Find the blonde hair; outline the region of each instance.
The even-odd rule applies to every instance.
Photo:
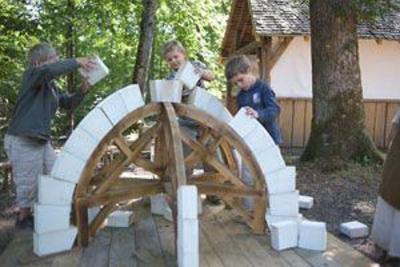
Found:
[[[167,42],[162,46],[161,53],[164,58],[170,52],[176,50],[186,55],[186,50],[181,43],[177,40],[171,40]]]
[[[27,56],[28,64],[32,65],[46,61],[49,57],[51,55],[56,53],[56,51],[49,43],[43,42],[33,46],[29,51]]]
[[[230,80],[235,76],[239,74],[246,74],[250,72],[251,70],[251,63],[248,57],[244,55],[238,55],[240,56],[235,56],[229,59],[229,60],[226,65],[225,70],[225,75],[228,81],[229,80]]]

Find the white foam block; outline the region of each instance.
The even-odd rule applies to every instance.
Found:
[[[179,186],[177,195],[178,194],[177,198],[178,202],[177,204],[178,208],[178,217],[186,219],[197,219],[198,211],[198,196],[197,187],[188,185],[186,186]]]
[[[368,226],[358,221],[350,221],[352,222],[348,222],[340,224],[340,231],[344,234],[351,238],[359,238],[368,236]]]
[[[202,110],[206,110],[207,108],[207,106],[212,96],[210,93],[209,93],[204,89],[200,87],[196,87],[192,92],[189,97],[188,100],[188,104],[190,104]]]
[[[188,61],[186,61],[184,65],[180,67],[175,76],[175,79],[180,80],[186,88],[191,89],[193,89],[201,78],[199,73],[197,73],[195,67]]]
[[[241,108],[235,115],[231,121],[230,120],[229,124],[234,130],[237,134],[243,138],[248,134],[252,132],[257,125],[257,120],[245,114],[245,108]]]
[[[124,211],[119,210],[112,212],[108,217],[107,226],[112,227],[129,227],[130,225],[133,221],[133,212],[131,211]]]
[[[299,197],[299,208],[306,209],[310,209],[313,205],[314,200],[313,197],[301,195]]]
[[[65,251],[71,249],[77,234],[77,228],[71,226],[67,229],[45,233],[39,234],[34,232],[33,239],[34,249],[34,253],[39,256],[42,256],[54,253]]]
[[[154,102],[171,102],[180,103],[182,98],[182,84],[180,81],[176,80],[152,80],[154,81],[150,81],[150,87],[151,101]]]
[[[271,215],[286,216],[297,216],[299,212],[299,208],[298,199],[299,195],[298,190],[287,193],[271,194],[269,196],[269,208]]]
[[[299,224],[303,219],[303,215],[300,213],[295,216],[283,216],[271,215],[269,210],[268,208],[265,217],[265,219],[267,223],[269,229],[271,229],[271,225],[274,223],[276,223],[284,221],[294,221],[298,223]]]
[[[82,76],[86,78],[91,85],[93,85],[100,81],[102,79],[109,74],[109,70],[108,68],[101,59],[97,56],[96,55],[93,59],[93,60],[95,64],[94,68],[88,71],[84,69],[80,68],[79,70]]]
[[[306,249],[322,251],[326,249],[327,243],[327,236],[326,225],[324,222],[302,221],[299,226],[299,247]]]
[[[72,133],[66,142],[63,150],[78,158],[79,158],[86,162],[88,160],[98,144],[98,142],[94,137],[84,130],[79,128],[76,128]]]
[[[71,205],[64,206],[60,206],[46,205],[34,204],[34,220],[35,232],[39,234],[60,230],[69,228],[70,220]]]
[[[193,91],[189,97],[188,103],[193,105],[202,110],[208,113],[217,119],[223,121],[227,123],[232,120],[233,117],[230,113],[225,107],[218,99],[218,98],[213,95],[209,93],[204,89],[197,86]]]
[[[279,147],[275,145],[271,145],[268,149],[258,153],[254,155],[258,163],[264,174],[271,173],[278,170],[283,168],[286,166],[283,158],[280,151]]]
[[[138,85],[134,84],[135,85],[130,85],[123,88],[118,91],[122,98],[128,111],[129,112],[130,112],[140,107],[144,106],[144,102],[143,97],[141,93],[140,87]]]
[[[195,252],[199,253],[199,224],[198,219],[190,219],[178,218],[178,247],[181,251],[182,253],[191,252],[191,253]]]
[[[154,214],[160,215],[164,215],[166,207],[170,208],[169,207],[165,199],[165,196],[162,194],[156,194],[158,195],[153,195],[150,197],[151,209],[151,213]]]
[[[296,221],[282,221],[275,223],[271,224],[271,244],[274,249],[278,251],[279,251],[290,248],[297,247],[298,243],[298,225]]]
[[[100,207],[96,206],[97,207],[92,207],[88,209],[88,220],[89,224],[90,224],[100,211],[101,209]]]
[[[57,179],[47,175],[39,175],[38,182],[38,200],[39,204],[56,205],[71,205],[74,191],[75,187],[75,184]]]
[[[79,124],[77,128],[81,128],[92,136],[99,142],[103,139],[107,133],[111,130],[113,126],[110,121],[104,113],[100,108],[96,108],[89,112],[91,113],[86,115],[82,121]]]
[[[128,111],[128,110],[122,97],[120,93],[117,91],[111,95],[106,98],[96,106],[101,109],[102,109],[113,125],[115,125],[123,118],[127,115]]]
[[[269,195],[270,194],[274,194],[281,193],[290,192],[295,190],[296,182],[296,168],[293,166],[288,166],[283,168],[282,168],[272,172],[266,173],[265,174],[266,182]]]
[[[199,253],[186,253],[182,254],[179,254],[178,257],[178,266],[181,267],[198,267],[199,265]]]
[[[270,147],[275,146],[275,144],[272,138],[263,126],[263,125],[256,121],[256,125],[252,131],[244,137],[244,140],[246,144],[247,144],[254,154],[259,154],[264,152],[265,151],[269,150]]]
[[[81,173],[83,170],[85,166],[85,162],[82,160],[72,155],[65,151],[62,151],[57,158],[51,172],[51,176],[62,180],[67,181],[74,183],[76,183],[79,181]]]

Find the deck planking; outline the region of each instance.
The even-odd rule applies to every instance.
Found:
[[[135,267],[144,266],[158,266],[173,267],[177,266],[174,257],[174,243],[173,224],[158,216],[152,216],[147,208],[135,212],[136,217],[134,224],[127,228],[112,228],[106,227],[101,229],[90,243],[88,247],[81,250],[77,249],[67,252],[41,258],[34,255],[32,251],[32,232],[17,235],[0,257],[1,266],[27,266],[88,267],[95,266],[120,267],[131,266]],[[294,249],[277,252],[271,248],[269,235],[255,235],[234,210],[224,210],[216,215],[200,217],[200,267],[241,267],[245,266],[254,267],[264,266],[283,267],[358,266],[375,267],[380,265],[374,263],[360,253],[328,233],[328,249],[324,252],[318,252],[300,249]]]

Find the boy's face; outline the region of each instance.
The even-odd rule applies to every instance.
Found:
[[[231,79],[232,84],[236,85],[237,86],[242,90],[249,90],[256,80],[256,77],[251,73],[240,73],[236,75]]]
[[[166,52],[165,59],[167,63],[170,68],[176,71],[177,70],[185,63],[186,59],[185,54],[178,50],[179,49],[175,49],[171,51],[167,53]]]

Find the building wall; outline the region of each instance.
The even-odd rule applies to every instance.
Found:
[[[400,100],[400,43],[396,41],[383,41],[379,44],[374,40],[360,40],[359,45],[360,63],[363,91],[364,99],[379,100],[387,99],[394,100]],[[275,91],[279,97],[301,98],[312,98],[311,55],[311,40],[306,41],[303,37],[296,37],[289,46],[272,70],[271,75],[271,84]]]
[[[369,134],[379,148],[385,148],[388,144],[388,136],[391,125],[391,121],[396,109],[400,107],[400,43],[396,41],[383,41],[379,44],[374,40],[360,40],[359,44],[361,73],[362,79],[365,113],[366,111],[366,127]],[[311,46],[311,40],[306,41],[303,37],[296,37],[276,64],[271,73],[271,84],[278,97],[282,110],[280,117],[280,124],[284,140],[284,147],[301,147],[305,146],[311,130],[312,106]]]

